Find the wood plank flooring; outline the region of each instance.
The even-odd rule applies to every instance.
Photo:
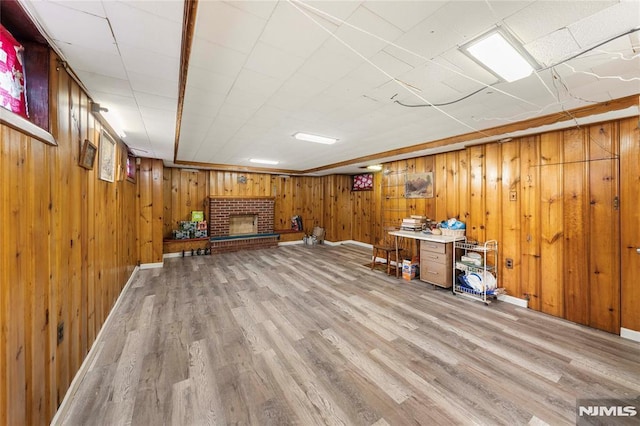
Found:
[[[165,260],[164,269],[140,270],[115,311],[115,316],[96,344],[96,354],[60,422],[67,425],[228,425],[326,425],[576,424],[576,398],[637,398],[640,393],[640,344],[622,338],[498,301],[487,307],[422,282],[398,280],[364,266],[371,251],[355,246],[298,246]]]

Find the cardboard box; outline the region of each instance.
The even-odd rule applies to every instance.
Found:
[[[416,277],[417,265],[418,267],[417,262],[413,262],[412,260],[405,259],[402,264],[402,273],[403,279],[407,280],[411,280],[415,278]]]

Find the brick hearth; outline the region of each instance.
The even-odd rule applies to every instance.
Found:
[[[212,253],[216,253],[249,249],[277,247],[278,235],[273,235],[274,211],[275,197],[210,197],[210,219],[209,223]],[[216,237],[229,237],[229,216],[234,215],[246,215],[258,215],[257,225],[258,231],[256,235],[246,239],[216,239]],[[259,234],[267,234],[262,238]]]

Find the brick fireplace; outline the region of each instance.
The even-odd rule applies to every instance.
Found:
[[[273,233],[274,221],[274,197],[210,197],[210,207],[209,223],[212,253],[216,253],[241,250],[273,247],[277,246],[278,235]],[[256,232],[252,234],[244,233],[240,235],[230,235],[230,228],[233,234],[233,224],[238,217],[254,216]]]

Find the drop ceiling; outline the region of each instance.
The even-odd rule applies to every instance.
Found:
[[[640,93],[640,1],[201,1],[197,1],[193,33],[183,30],[183,1],[20,1],[96,102],[110,110],[104,116],[114,128],[124,130],[124,142],[139,156],[159,158],[169,165],[256,170],[251,158],[274,160],[279,164],[259,168],[266,171],[308,174],[354,173],[367,164],[461,148],[467,144],[576,124],[568,113],[563,123],[536,129],[513,129],[509,134],[489,135],[484,130]],[[510,83],[503,82],[460,52],[459,47],[497,26],[509,31],[540,64],[540,69],[529,77]],[[191,36],[183,100],[179,95],[183,33]],[[334,145],[313,144],[292,138],[297,131],[338,138]],[[470,133],[464,142],[429,147],[427,143]],[[595,117],[599,119],[638,114],[637,107]],[[181,100],[181,120],[177,120]]]

